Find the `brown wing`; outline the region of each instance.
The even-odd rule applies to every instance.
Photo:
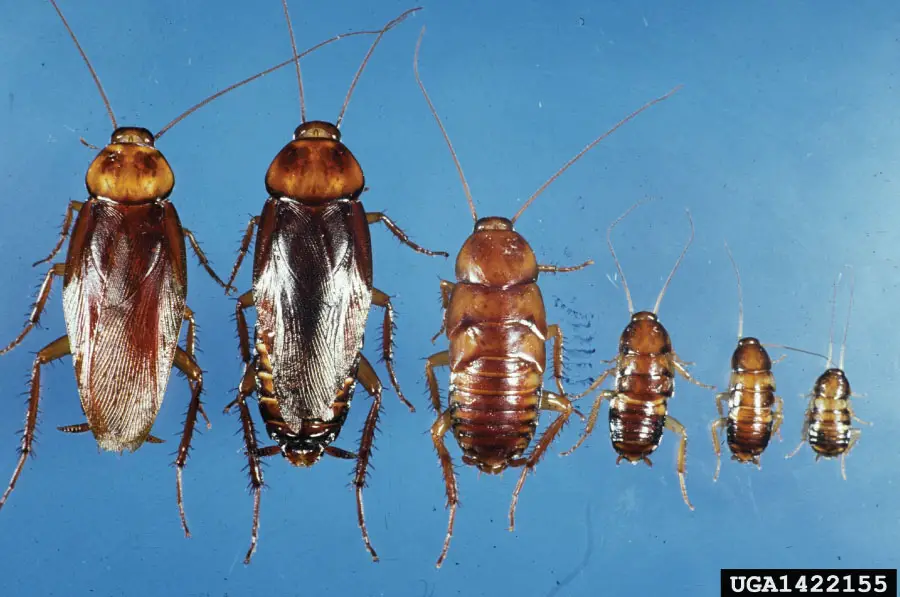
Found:
[[[91,198],[80,211],[69,247],[63,294],[65,317],[83,410],[101,448],[112,451],[135,450],[145,441],[161,405],[169,378],[184,312],[186,289],[184,240],[179,219],[173,206],[167,202],[126,206]]]
[[[346,378],[355,376],[371,300],[372,270],[369,231],[362,205],[357,201],[341,200],[310,208],[294,201],[269,198],[260,221],[254,264],[254,300],[257,312],[257,350],[266,352],[272,364],[275,390],[284,420],[292,430],[298,431],[302,419],[316,418],[328,421],[333,417],[331,406]]]

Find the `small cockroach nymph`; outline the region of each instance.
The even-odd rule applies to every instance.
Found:
[[[840,457],[842,478],[846,481],[846,458],[861,436],[861,430],[852,427],[853,420],[865,425],[871,424],[858,418],[855,414],[850,401],[853,396],[849,381],[844,370],[844,364],[853,300],[855,281],[851,271],[851,279],[847,317],[837,367],[833,366],[834,329],[838,286],[840,282],[841,276],[836,279],[833,289],[831,330],[826,361],[826,370],[817,379],[809,396],[809,403],[804,417],[801,443],[785,458],[790,458],[796,455],[805,443],[808,443],[815,453],[817,461],[822,458],[831,459]]]

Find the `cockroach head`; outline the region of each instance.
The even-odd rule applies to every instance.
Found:
[[[136,204],[165,199],[171,194],[174,186],[174,174],[164,156],[154,146],[154,136],[149,130],[138,127],[120,127],[113,132],[110,144],[103,148],[90,165],[86,177],[86,185],[90,196],[105,198],[118,203]]]
[[[518,284],[536,282],[538,275],[538,265],[533,251],[524,237],[515,231],[511,220],[501,217],[488,217],[477,220],[474,231],[465,242],[458,255],[456,263],[456,277],[461,282],[497,287],[506,287]]]
[[[119,127],[111,134],[111,144],[136,144],[154,147],[155,139],[153,134],[147,129],[140,127]]]
[[[736,349],[733,354],[731,365],[733,370],[738,371],[766,371],[771,369],[772,363],[770,358],[767,352],[758,339],[751,337],[744,337],[739,340]]]
[[[671,341],[667,331],[654,313],[647,311],[642,311],[634,314],[622,334],[620,341],[620,354],[666,354],[672,351]]]
[[[816,396],[826,396],[838,399],[848,399],[851,395],[851,390],[849,382],[843,370],[838,368],[830,368],[821,374],[814,384],[813,394]]]
[[[342,138],[339,130],[335,125],[325,121],[307,121],[297,127],[294,133],[294,139],[296,140],[317,138],[328,139],[339,142]]]
[[[324,447],[320,445],[316,445],[310,448],[302,448],[285,444],[281,446],[283,456],[294,466],[299,467],[310,467],[317,463],[321,458],[324,452]]]

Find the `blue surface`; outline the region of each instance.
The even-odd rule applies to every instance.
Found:
[[[426,9],[385,37],[354,95],[341,131],[366,172],[366,209],[386,211],[421,244],[456,253],[472,226],[452,161],[412,76],[412,54],[419,28],[427,22],[420,71],[453,139],[482,215],[509,215],[562,163],[625,114],[680,83],[685,88],[618,131],[557,181],[522,218],[518,227],[544,262],[567,264],[594,257],[598,264],[584,272],[541,278],[549,317],[569,334],[569,390],[580,390],[615,351],[628,311],[603,239],[608,224],[641,196],[662,197],[636,211],[616,231],[617,248],[639,308],[649,308],[688,234],[684,207],[693,213],[698,236],[659,311],[678,351],[706,383],[725,385],[737,324],[736,283],[722,243],[729,241],[744,277],[747,334],[820,351],[827,349],[832,281],[845,263],[855,266],[857,282],[846,367],[861,418],[874,421],[849,459],[846,483],[835,461],[815,463],[808,446],[792,461],[782,457],[797,444],[807,393],[823,362],[794,353],[774,369],[786,404],[785,440],[771,444],[760,470],[726,461],[716,484],[709,425],[715,414],[713,394],[680,381],[669,409],[689,430],[688,488],[697,511],[689,513],[678,493],[674,436],[666,434],[652,467],[616,465],[603,422],[581,451],[565,460],[554,455],[575,442],[581,424],[572,424],[524,487],[515,534],[506,531],[506,513],[517,470],[494,479],[460,467],[461,508],[448,562],[434,570],[446,523],[443,482],[427,431],[433,419],[424,393],[423,358],[446,345],[428,342],[440,323],[438,277],[452,278],[452,261],[418,256],[375,227],[375,284],[395,297],[398,314],[397,358],[400,381],[420,408],[412,416],[388,392],[366,504],[372,538],[383,562],[370,563],[356,526],[349,462],[327,459],[311,470],[296,470],[276,458],[266,468],[260,548],[251,567],[240,563],[249,540],[251,509],[237,418],[220,414],[240,377],[232,306],[191,257],[189,303],[197,314],[212,430],[199,435],[185,474],[186,508],[195,538],[184,540],[178,522],[171,460],[189,395],[183,379],[174,376],[155,429],[167,445],[148,445],[132,455],[99,454],[91,436],[64,436],[53,428],[83,421],[68,357],[46,371],[38,451],[0,517],[0,595],[602,595],[717,595],[721,567],[896,567],[900,511],[897,500],[898,424],[897,263],[900,4],[885,2],[640,3],[637,2],[424,2]],[[29,267],[53,246],[67,200],[86,198],[82,177],[95,153],[79,145],[79,135],[100,146],[109,139],[109,123],[87,71],[49,3],[5,1],[0,22],[0,71],[5,82],[0,167],[3,179],[1,339],[16,336],[43,270]],[[280,3],[217,3],[145,2],[63,2],[62,7],[99,73],[121,122],[158,129],[181,111],[216,90],[290,56]],[[173,201],[221,274],[230,270],[247,219],[262,210],[265,169],[299,122],[296,82],[287,68],[206,107],[167,134],[158,144],[177,173]],[[57,285],[40,331],[0,361],[3,400],[0,406],[0,475],[12,470],[32,353],[64,331]],[[333,120],[370,38],[350,38],[302,62],[310,118]],[[292,2],[292,16],[302,48],[341,31],[377,27],[409,6],[393,0],[373,3]],[[369,400],[361,390],[338,446],[353,450]],[[374,359],[379,315],[370,319],[367,354]],[[847,294],[844,286],[837,321],[844,322]],[[249,268],[243,269],[238,286],[249,287]]]

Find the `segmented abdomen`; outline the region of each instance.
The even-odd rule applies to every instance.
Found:
[[[808,428],[807,437],[809,444],[816,453],[826,457],[834,457],[843,454],[847,449],[850,443],[851,417],[847,401],[842,399],[831,399],[818,397],[813,399],[807,413]]]
[[[623,355],[617,367],[616,394],[610,401],[609,418],[610,437],[616,452],[629,461],[636,462],[651,454],[658,447],[662,437],[667,415],[667,401],[674,393],[674,374],[666,354]]]
[[[771,371],[753,371],[733,372],[730,381],[730,392],[727,431],[727,440],[730,450],[739,461],[749,461],[763,453],[770,441],[774,422],[774,415],[772,409],[775,404],[775,382]]]

